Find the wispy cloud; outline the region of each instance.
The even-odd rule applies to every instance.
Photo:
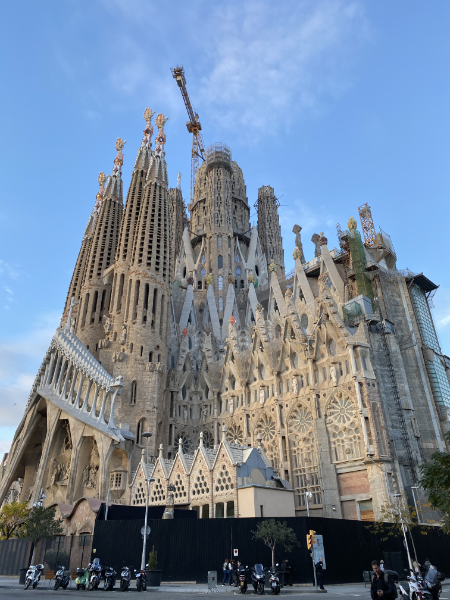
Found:
[[[50,313],[39,316],[26,334],[10,339],[0,340],[0,421],[2,428],[11,428],[12,433],[21,419],[33,381],[60,319],[60,313]],[[6,444],[8,440],[2,439],[0,447]],[[4,430],[0,433],[4,436]]]
[[[18,279],[25,275],[22,269],[14,265],[13,265],[6,261],[0,259],[0,274],[8,277],[14,280]]]

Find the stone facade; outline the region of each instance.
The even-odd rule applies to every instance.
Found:
[[[329,249],[325,233],[313,234],[314,258],[306,261],[299,225],[295,225],[294,270],[285,275],[276,196],[269,185],[258,192],[258,227],[250,227],[250,211],[243,174],[226,144],[211,145],[198,172],[188,224],[180,188],[169,189],[165,151],[164,115],[158,114],[155,150],[151,147],[153,110],[145,110],[145,128],[124,207],[121,174],[123,142],[119,137],[113,171],[105,185],[104,176],[84,235],[61,322],[35,379],[26,410],[1,471],[0,500],[15,497],[34,502],[43,488],[47,503],[74,504],[80,498],[104,500],[109,489],[113,502],[140,504],[146,467],[141,453],[147,446],[143,432],[151,431],[148,449],[152,478],[151,503],[167,504],[167,485],[175,486],[175,501],[212,517],[233,503],[233,515],[238,516],[239,467],[233,456],[251,447],[268,461],[277,480],[285,482],[281,496],[295,498],[295,515],[305,515],[307,493],[311,514],[324,517],[370,519],[378,515],[382,504],[395,492],[411,493],[418,482],[419,466],[444,445],[450,410],[449,361],[439,346],[427,300],[436,286],[424,276],[396,269],[396,255],[387,234],[377,234],[376,243],[363,244],[352,218],[347,231],[338,230],[340,249]],[[234,486],[221,490],[227,470]]]

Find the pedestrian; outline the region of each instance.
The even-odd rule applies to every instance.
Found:
[[[395,600],[397,597],[397,591],[394,583],[388,575],[383,572],[380,566],[380,562],[375,559],[372,563],[372,568],[375,575],[373,578],[371,586],[371,596],[372,600]]]
[[[224,586],[227,584],[229,569],[229,562],[226,558],[223,564],[223,581],[222,586]]]
[[[288,585],[292,586],[291,571],[291,567],[288,561],[288,559],[284,559],[281,564],[280,567],[281,572],[284,574],[284,586],[288,586]]]
[[[228,562],[228,572],[227,570],[228,578],[228,585],[231,586],[233,581],[232,577],[233,575],[233,565],[234,561],[231,559],[229,559]]]
[[[238,581],[237,569],[237,565],[235,560],[233,558],[231,561],[231,575],[232,579],[230,581],[230,586],[232,582],[235,588],[236,587],[238,586],[237,580]]]
[[[319,586],[320,590],[324,590],[323,581],[323,559],[321,556],[319,560],[315,565],[316,574],[317,578],[317,582]]]
[[[238,560],[235,565],[234,567],[233,574],[234,586],[237,587],[239,586],[239,576],[242,565],[241,561]]]

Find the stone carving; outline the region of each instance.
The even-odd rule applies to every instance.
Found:
[[[298,393],[298,385],[297,378],[294,377],[292,381],[292,390],[294,395],[297,395]]]
[[[69,423],[66,421],[64,425],[64,427],[66,431],[66,435],[63,441],[61,452],[61,454],[63,454],[67,451],[73,450],[72,449],[72,441]]]
[[[213,284],[213,276],[211,272],[207,277],[206,280],[207,285]]]
[[[95,465],[93,466],[87,465],[83,471],[82,476],[82,483],[83,487],[92,489],[96,489],[99,466]]]
[[[260,400],[260,405],[263,406],[265,402],[265,390],[264,388],[260,388],[259,398]]]
[[[302,227],[296,224],[293,228],[293,232],[296,234],[295,241],[296,248],[294,251],[294,259],[300,259],[303,264],[306,262],[303,251],[303,248],[301,239],[301,235],[300,233],[302,229]],[[296,256],[296,250],[298,251]]]
[[[69,480],[70,472],[70,464],[60,463],[54,458],[52,468],[52,474],[51,479],[50,486],[55,484],[62,485],[67,485]]]
[[[183,416],[185,426],[187,424],[188,414],[188,410],[187,405],[184,405],[183,408]]]
[[[319,241],[318,241],[320,246],[325,245],[329,242],[328,241],[326,237],[325,237],[323,232],[321,232],[320,235]]]
[[[127,336],[127,326],[124,324],[122,327],[122,334],[120,342],[123,346],[126,342]]]
[[[314,243],[315,247],[315,257],[319,257],[321,254],[321,252],[319,242],[320,238],[319,234],[316,233],[315,232],[311,238],[311,241]]]
[[[357,228],[357,224],[356,220],[352,217],[351,216],[348,222],[348,226],[349,230],[354,230]]]
[[[205,423],[206,423],[208,415],[208,405],[205,404],[202,411],[202,422]]]
[[[122,362],[125,355],[123,352],[119,351],[120,352],[114,352],[112,356],[112,362]]]
[[[335,367],[333,363],[330,368],[330,376],[332,380],[333,384],[335,387],[338,385],[337,378],[337,372]]]
[[[273,259],[269,265],[269,271],[272,272],[276,272],[277,268],[277,266],[274,262]]]
[[[234,397],[230,397],[228,401],[229,407],[229,411],[230,415],[233,415],[234,411]]]
[[[254,274],[250,271],[248,275],[248,281],[250,284],[254,284],[255,280],[255,278]]]
[[[158,363],[152,363],[152,362],[146,364],[146,371],[153,372],[162,373],[163,371],[163,369],[161,363],[157,362]]]
[[[105,316],[104,319],[104,324],[103,326],[105,334],[107,337],[110,332],[112,327],[111,323],[111,319],[107,316]]]

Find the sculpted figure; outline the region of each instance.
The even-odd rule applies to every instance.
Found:
[[[298,394],[298,383],[296,378],[294,377],[292,381],[292,386],[293,394],[296,395]]]
[[[122,335],[120,343],[122,344],[122,345],[126,343],[127,332],[127,328],[126,325],[123,325],[122,328]]]
[[[314,243],[315,247],[315,257],[317,257],[321,256],[321,251],[319,242],[320,238],[319,234],[316,233],[312,235],[311,241]]]
[[[300,233],[302,229],[302,227],[296,224],[293,228],[293,232],[296,234],[295,241],[296,248],[299,250],[299,257],[303,265],[306,261],[304,256],[302,243],[301,239],[301,235]]]
[[[188,410],[186,405],[184,405],[183,410],[184,423],[186,426],[187,422],[188,414]]]
[[[234,409],[234,397],[230,397],[228,403],[229,401],[229,411],[230,415],[233,415]]]
[[[337,372],[335,366],[332,364],[330,368],[330,375],[334,386],[336,387],[338,383],[337,380]]]
[[[265,392],[264,388],[261,388],[260,391],[260,404],[263,405],[264,405],[265,401]]]
[[[206,405],[205,404],[202,413],[203,423],[207,423],[206,422],[208,415],[208,406]]]

